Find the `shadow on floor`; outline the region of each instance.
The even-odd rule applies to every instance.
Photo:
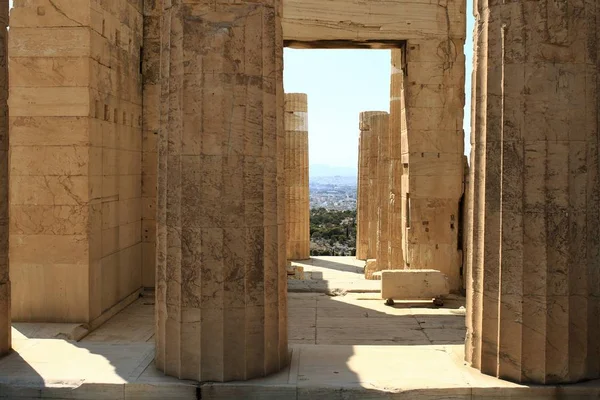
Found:
[[[464,335],[464,315],[452,314],[461,312],[459,299],[440,310],[430,304],[399,303],[393,307],[386,307],[381,299],[374,300],[366,295],[332,297],[316,293],[299,294],[289,293],[289,343],[296,353],[290,366],[285,370],[266,378],[225,384],[202,384],[202,399],[253,398],[251,392],[261,398],[282,399],[286,398],[303,399],[334,396],[362,398],[388,398],[393,380],[383,382],[380,376],[386,371],[393,371],[409,357],[435,356],[445,344],[462,343]],[[149,338],[149,328],[154,326],[153,305],[140,299],[80,342],[55,339],[31,339],[16,352],[0,361],[0,397],[17,398],[16,394],[30,398],[50,397],[59,398],[104,398],[125,399],[162,395],[166,398],[196,399],[198,384],[166,377],[153,366],[154,344]],[[425,376],[438,367],[436,363],[416,372]],[[442,362],[448,369],[450,356],[444,352]],[[127,390],[138,395],[129,397]]]
[[[310,293],[290,293],[288,298],[289,338],[291,344],[342,345],[429,345],[462,344],[466,335],[464,302],[463,298],[447,299],[444,307],[434,307],[431,302],[398,302],[392,307],[384,305],[384,300],[361,294],[331,297],[324,294]]]
[[[292,261],[294,265],[306,266],[310,266],[328,269],[335,271],[343,272],[347,272],[354,273],[362,277],[364,273],[364,266],[352,265],[347,262],[346,263],[334,261],[328,259],[318,258],[313,257],[306,260]],[[365,263],[362,261],[353,261],[361,264],[360,265]],[[352,257],[346,257],[349,259],[356,260]]]

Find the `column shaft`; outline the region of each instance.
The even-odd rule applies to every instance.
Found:
[[[369,194],[368,190],[369,184],[368,160],[369,148],[369,143],[368,132],[362,130],[362,124],[361,122],[359,137],[357,181],[357,213],[356,222],[357,226],[356,243],[356,258],[360,260],[365,260],[368,258],[369,242],[368,230],[369,226],[368,219],[368,210]]]
[[[285,154],[286,226],[286,236],[287,260],[300,260],[310,258],[310,212],[309,179],[308,130],[308,119],[307,98],[306,94],[296,93],[285,94]]]
[[[285,236],[284,147],[281,6],[280,1],[238,1],[234,4],[206,0],[190,2],[172,1],[171,7],[165,7],[162,29],[161,91],[162,101],[159,147],[157,238],[157,296],[156,365],[168,375],[202,381],[244,380],[267,375],[283,368],[287,362],[287,286]]]
[[[362,202],[366,204],[360,208],[365,210],[366,218],[361,217],[366,233],[367,245],[366,259],[372,259],[376,257],[377,249],[378,209],[379,204],[378,199],[379,192],[378,181],[378,171],[377,167],[378,163],[379,143],[378,132],[373,130],[371,121],[372,117],[388,113],[380,111],[368,111],[366,112],[361,112],[359,118],[359,123],[361,134],[365,139],[365,148],[367,165],[366,172],[366,181],[363,187],[366,188],[363,199],[368,198]]]
[[[377,173],[377,197],[378,201],[377,208],[377,237],[376,248],[377,270],[382,270],[389,269],[390,255],[390,225],[389,221],[390,199],[390,141],[389,116],[387,113],[371,117],[371,128],[376,134],[379,139],[378,144]]]
[[[376,160],[378,148],[378,142],[371,132],[370,120],[372,116],[384,113],[379,111],[366,111],[359,114],[359,127],[360,131],[359,144],[358,190],[357,207],[357,259],[365,260],[375,258],[376,248],[376,242],[372,240],[376,237],[376,218],[373,224],[372,221],[377,205],[373,203],[374,199],[373,193],[374,183],[373,179],[377,174]]]
[[[572,382],[600,378],[600,223],[600,192],[598,150],[598,71],[597,41],[599,37],[600,6],[596,2],[569,0],[558,3],[550,0],[503,3],[479,0],[476,10],[477,23],[473,115],[471,193],[469,225],[473,231],[469,238],[468,317],[467,361],[484,373],[514,381],[546,384]]]
[[[7,0],[0,0],[0,357],[11,349],[11,315],[10,286],[8,256],[8,240],[9,236],[8,213],[8,204],[9,200],[8,189],[8,110],[7,101],[8,93],[7,30],[9,5]]]

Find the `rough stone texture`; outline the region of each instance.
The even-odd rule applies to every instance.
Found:
[[[439,271],[433,270],[384,270],[380,272],[382,284],[381,297],[385,299],[411,300],[428,299],[445,296],[449,294],[449,287],[447,277]]]
[[[10,100],[10,248],[13,319],[25,321],[90,322],[141,286],[141,80],[139,56],[142,38],[142,15],[139,1],[110,2],[95,0],[84,0],[63,4],[48,0],[18,1],[11,13],[11,26],[9,38]]]
[[[144,1],[143,38],[143,54],[142,67],[143,81],[142,156],[142,262],[142,286],[147,287],[154,287],[156,271],[156,224],[158,153],[157,146],[160,128],[161,89],[160,82],[161,72],[160,68],[161,30],[161,10],[157,6],[161,1]]]
[[[375,0],[336,0],[332,1],[312,0],[285,0],[284,5],[283,32],[285,40],[304,41],[333,40],[346,40],[360,42],[372,40],[401,40],[420,39],[424,37],[455,37],[465,39],[465,0],[441,0],[437,1],[409,0],[389,0],[385,1]]]
[[[285,241],[284,130],[283,56],[281,24],[281,2],[275,0],[222,2],[180,1],[148,3],[161,11],[161,122],[158,149],[157,258],[156,306],[157,314],[156,345],[156,366],[169,375],[203,381],[244,380],[267,375],[283,368],[288,362],[287,333],[287,283]]]
[[[378,115],[371,117],[371,127],[372,131],[377,132],[378,139],[377,178],[377,225],[376,254],[377,266],[378,270],[389,269],[390,253],[390,223],[389,219],[390,201],[390,140],[389,115],[387,114]]]
[[[458,291],[461,285],[460,268],[462,264],[461,253],[458,246],[459,203],[463,193],[463,137],[462,124],[464,100],[464,71],[463,36],[453,37],[409,40],[406,46],[406,63],[402,66],[406,71],[403,84],[402,137],[401,149],[404,172],[402,189],[406,250],[404,255],[407,267],[413,269],[437,269],[448,275],[451,291]]]
[[[358,149],[357,184],[356,238],[356,258],[359,260],[366,260],[368,251],[368,223],[367,219],[368,209],[368,148],[367,135],[361,129],[359,134]]]
[[[288,260],[301,260],[310,258],[310,211],[309,178],[308,129],[308,100],[306,94],[298,93],[285,94],[285,112],[284,116],[285,132],[285,187],[286,225],[286,248]]]
[[[390,114],[389,121],[390,138],[389,153],[389,209],[388,213],[389,223],[389,233],[390,237],[389,244],[390,248],[388,269],[402,269],[405,267],[404,262],[404,223],[402,215],[402,178],[404,171],[402,160],[402,120],[403,100],[402,91],[404,84],[404,72],[402,68],[402,49],[391,49],[391,56]]]
[[[372,213],[370,201],[372,197],[371,188],[372,171],[369,171],[371,156],[371,148],[373,141],[373,136],[370,129],[370,120],[371,116],[382,112],[361,112],[359,116],[359,127],[360,131],[359,142],[359,154],[357,192],[357,249],[356,258],[362,260],[366,260],[375,256],[375,250],[370,243],[371,236],[371,228],[370,221],[372,217],[370,213]]]
[[[378,271],[377,266],[377,260],[375,259],[368,259],[365,264],[364,271],[365,279],[369,280],[373,279],[373,274]]]
[[[377,220],[378,206],[377,165],[379,144],[377,132],[372,131],[371,118],[378,115],[386,115],[387,113],[383,111],[368,111],[360,113],[359,118],[360,139],[363,146],[359,158],[364,161],[359,165],[358,175],[363,177],[360,183],[361,187],[357,200],[357,251],[360,246],[361,252],[360,257],[356,254],[358,259],[375,259],[377,248]]]
[[[464,158],[464,171],[463,182],[464,192],[460,206],[461,215],[459,229],[459,243],[462,253],[462,264],[463,268],[462,281],[462,290],[461,292],[464,296],[467,286],[467,278],[466,267],[469,261],[468,250],[468,238],[472,228],[469,224],[469,213],[473,211],[469,208],[471,195],[470,188],[470,174],[469,161],[466,155]]]
[[[8,352],[11,346],[11,316],[10,283],[8,266],[8,239],[9,235],[8,214],[8,114],[7,99],[8,95],[7,62],[7,32],[6,27],[8,23],[8,0],[0,0],[0,356]]]
[[[468,326],[467,360],[482,372],[508,380],[543,384],[573,382],[600,377],[600,255],[598,131],[598,49],[600,6],[594,1],[523,1],[503,3],[479,0],[476,9],[476,50],[474,85],[472,174],[470,181],[472,197],[470,201],[472,235],[469,239]]]

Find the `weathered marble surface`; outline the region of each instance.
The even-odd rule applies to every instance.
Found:
[[[473,100],[472,162],[470,216],[468,298],[468,326],[467,361],[484,373],[514,381],[546,384],[572,382],[600,377],[600,192],[598,152],[598,47],[600,7],[595,1],[566,0],[559,2],[549,0],[500,2],[478,0],[477,5],[476,47]]]
[[[357,202],[357,258],[362,259],[374,259],[377,251],[377,244],[378,198],[379,194],[377,182],[378,182],[378,172],[377,168],[379,147],[378,131],[373,131],[371,121],[373,117],[380,115],[388,115],[383,111],[367,111],[359,113],[359,123],[361,147],[360,152],[359,177],[359,192]]]
[[[9,268],[8,261],[8,238],[9,234],[8,219],[8,114],[7,99],[8,95],[7,62],[7,32],[6,28],[8,21],[8,0],[0,0],[0,356],[9,351],[11,342],[11,328],[10,319],[11,313]]]
[[[10,108],[10,265],[13,319],[21,321],[72,322],[93,324],[110,309],[140,288],[142,236],[141,177],[142,149],[141,130],[142,98],[141,94],[140,51],[142,43],[142,10],[140,1],[96,1],[58,2],[41,0],[37,1],[15,1],[10,18],[9,52]]]
[[[461,39],[452,37],[427,39],[415,39],[406,44],[406,61],[401,64],[405,74],[402,84],[401,158],[404,174],[402,181],[402,198],[404,223],[405,261],[407,267],[413,269],[438,269],[448,276],[452,292],[461,288],[460,270],[462,259],[458,244],[460,224],[459,217],[459,205],[463,192],[463,156],[464,150],[462,125],[464,101],[464,57]]]
[[[404,260],[404,237],[405,221],[403,220],[402,209],[403,204],[402,181],[404,170],[402,159],[402,125],[404,102],[403,94],[404,78],[404,71],[402,67],[403,58],[401,49],[391,49],[391,56],[390,114],[389,120],[390,140],[389,161],[390,165],[389,178],[389,231],[390,239],[389,244],[390,248],[389,253],[389,269],[401,269],[405,267]]]
[[[156,306],[157,318],[156,345],[156,365],[168,375],[202,381],[244,380],[267,375],[283,368],[288,361],[287,328],[285,229],[284,147],[281,9],[281,2],[276,0],[223,2],[206,1],[171,1],[171,7],[156,1],[157,10],[163,10],[160,18],[161,48],[156,58],[160,58],[161,78],[160,136],[158,147],[157,254]]]
[[[439,271],[435,270],[384,270],[379,272],[381,281],[381,297],[384,299],[407,300],[414,300],[418,299],[427,300],[434,298],[446,296],[449,294],[449,287],[447,277]]]
[[[310,258],[310,202],[309,189],[308,102],[307,95],[302,93],[286,93],[284,118],[285,130],[285,187],[286,225],[286,248],[288,260],[301,260]]]
[[[371,117],[371,124],[372,130],[377,132],[378,139],[377,180],[378,184],[377,191],[377,229],[376,252],[377,270],[389,269],[390,251],[390,218],[389,214],[390,196],[390,141],[389,114],[387,114],[378,115]]]
[[[360,131],[359,138],[359,153],[357,191],[357,248],[356,257],[361,260],[366,260],[375,256],[375,248],[371,244],[372,232],[370,223],[373,204],[369,202],[372,197],[371,187],[372,171],[370,171],[370,164],[372,156],[373,136],[370,129],[370,119],[372,115],[376,115],[378,112],[369,111],[359,113],[359,127]]]

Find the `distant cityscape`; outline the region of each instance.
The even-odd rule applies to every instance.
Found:
[[[357,186],[357,176],[311,176],[309,185],[310,193],[310,205],[311,209],[316,208],[324,208],[328,210],[334,210],[339,211],[352,210],[356,210]]]

